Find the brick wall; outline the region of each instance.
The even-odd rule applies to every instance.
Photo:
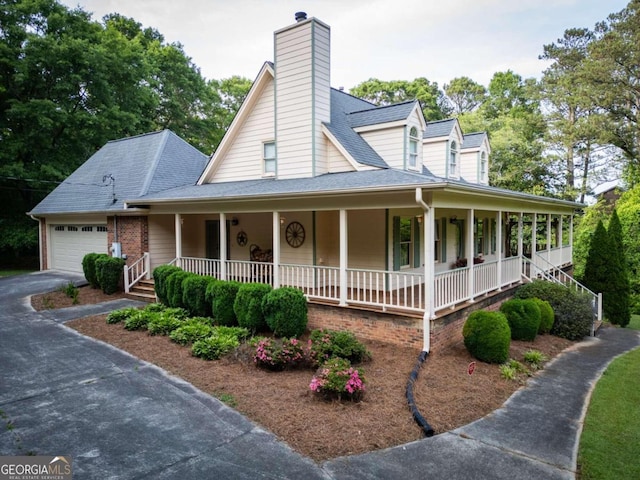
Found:
[[[376,312],[355,308],[345,308],[328,305],[308,303],[308,329],[326,328],[336,330],[346,330],[350,331],[360,338],[381,341],[393,344],[423,350],[423,338],[422,317],[407,316],[382,312]],[[483,309],[491,311],[499,310],[501,304],[513,296],[516,286],[488,296],[477,299],[474,303],[455,310],[430,322],[430,348],[432,352],[447,348],[456,343],[463,341],[462,330],[465,322],[469,314],[476,310]]]
[[[117,226],[117,236],[118,240],[122,245],[122,254],[127,255],[127,264],[130,265],[142,256],[148,249],[148,218],[145,216],[118,216],[116,220]],[[109,246],[115,241],[114,228],[114,217],[107,217],[108,233],[108,242]]]

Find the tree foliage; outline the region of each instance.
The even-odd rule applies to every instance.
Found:
[[[468,77],[461,77],[455,78],[449,83],[444,85],[445,92],[453,108],[453,113],[457,115],[467,112],[471,112],[478,108],[485,101],[487,94],[487,90],[484,86],[477,83]]]
[[[624,252],[630,284],[631,304],[631,309],[633,313],[640,314],[640,186],[636,186],[623,194],[616,204],[616,209],[622,229],[622,237]]]
[[[608,286],[608,294],[609,304],[604,306],[605,311],[609,320],[613,323],[625,327],[630,321],[630,285],[624,246],[622,227],[619,218],[615,209],[612,213],[607,232],[611,250],[610,259],[611,263],[609,267],[610,271]]]

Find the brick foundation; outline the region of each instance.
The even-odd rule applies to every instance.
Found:
[[[420,317],[373,311],[355,308],[346,308],[330,305],[308,303],[308,329],[326,328],[336,330],[347,330],[361,338],[385,342],[401,346],[423,350],[423,321]],[[498,310],[503,302],[511,298],[519,284],[508,289],[477,299],[474,303],[463,306],[450,313],[440,312],[443,316],[431,321],[430,330],[430,351],[436,351],[447,348],[463,340],[462,331],[465,321],[471,312],[482,309],[493,311]]]
[[[149,249],[148,242],[148,218],[145,216],[118,216],[116,221],[117,225],[117,237],[122,246],[122,254],[127,256],[127,265],[130,265],[141,257]],[[114,222],[114,217],[107,217],[108,233],[108,244],[110,245],[115,241]]]

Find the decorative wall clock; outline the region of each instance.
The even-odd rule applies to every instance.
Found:
[[[305,231],[303,226],[298,222],[295,221],[288,224],[286,228],[285,233],[286,240],[289,245],[294,248],[298,248],[304,243],[305,237]]]
[[[247,235],[244,231],[240,231],[237,235],[237,242],[239,246],[245,246],[247,243],[248,239]]]

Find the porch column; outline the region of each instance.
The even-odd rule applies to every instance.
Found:
[[[432,207],[425,211],[424,220],[423,224],[424,228],[423,236],[424,240],[424,256],[425,294],[425,310],[424,321],[428,322],[435,317],[435,307],[434,303],[435,295],[435,253],[434,249],[435,241],[435,209]],[[430,323],[425,326],[430,328]]]
[[[523,212],[519,212],[518,225],[518,237],[517,256],[521,258],[523,257]]]
[[[496,241],[497,259],[498,257],[497,266],[497,285],[499,291],[502,287],[502,228],[503,212],[498,210],[496,221]]]
[[[468,294],[470,303],[474,301],[475,280],[474,275],[474,261],[473,263],[474,255],[474,209],[467,210],[467,227],[466,250],[468,273]]]
[[[560,254],[561,264],[565,263],[564,247],[563,234],[563,221],[564,215],[560,215],[559,218],[557,237],[557,243],[560,249]]]
[[[347,211],[344,209],[340,209],[339,214],[339,223],[340,259],[339,276],[340,274],[340,286],[339,290],[340,294],[340,306],[346,306],[347,302],[347,274],[348,250]]]
[[[176,261],[176,266],[181,267],[182,247],[182,218],[181,214],[177,213],[175,215],[175,235]]]
[[[551,227],[552,229],[551,215],[549,212],[547,215],[547,261],[550,265],[551,263],[551,246],[552,234]]]
[[[226,261],[228,256],[227,247],[227,232],[226,213],[219,213],[219,221],[220,225],[219,232],[220,256],[220,280],[227,280],[226,269]]]
[[[279,269],[280,263],[280,231],[281,227],[280,220],[280,215],[278,211],[274,211],[272,217],[273,243],[272,247],[273,259],[273,272],[272,276],[273,280],[272,285],[274,289],[280,287],[280,273]]]
[[[531,257],[532,263],[534,267],[532,272],[532,277],[537,275],[537,269],[535,268],[537,264],[536,262],[537,256],[536,252],[537,248],[537,213],[532,214],[532,230],[531,253]]]

